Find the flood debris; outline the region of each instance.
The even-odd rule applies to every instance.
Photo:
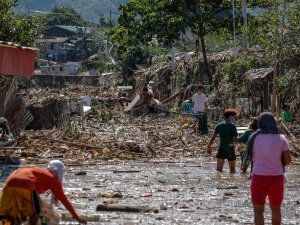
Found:
[[[99,222],[100,218],[100,215],[79,215],[80,217],[81,218],[88,222]],[[75,221],[75,220],[71,214],[69,213],[62,213],[61,216],[61,221]]]
[[[110,193],[106,192],[100,192],[97,196],[98,198],[102,197],[103,198],[110,198],[108,199],[115,198],[123,198],[123,195],[119,192],[114,192]]]
[[[145,213],[157,213],[160,211],[157,209],[145,206],[132,206],[114,205],[105,205],[101,204],[97,206],[96,211],[111,211],[128,212]]]
[[[47,130],[23,130],[15,143],[11,144],[8,148],[2,148],[1,154],[8,154],[14,157],[20,157],[25,158],[28,163],[44,163],[50,158],[59,158],[63,159],[65,163],[72,165],[76,164],[81,165],[85,163],[91,163],[98,159],[107,160],[148,160],[154,157],[166,157],[197,156],[206,152],[205,144],[208,139],[204,136],[199,138],[198,134],[191,133],[191,130],[183,128],[182,124],[186,123],[187,119],[178,117],[173,118],[159,117],[155,118],[152,116],[134,118],[129,115],[125,115],[116,111],[112,113],[111,120],[105,123],[91,112],[84,116],[78,116],[70,117],[64,127]],[[141,172],[140,170],[115,170],[114,173],[136,173]]]

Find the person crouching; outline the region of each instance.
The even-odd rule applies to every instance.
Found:
[[[47,169],[39,167],[26,167],[20,168],[15,171],[9,176],[4,184],[1,197],[0,195],[0,218],[8,220],[13,225],[17,225],[22,224],[22,221],[29,217],[29,225],[35,225],[38,223],[41,208],[39,195],[51,189],[52,194],[52,202],[55,203],[58,199],[79,223],[86,223],[86,221],[80,218],[65,195],[62,187],[62,183],[65,166],[60,160],[53,160],[49,162]]]

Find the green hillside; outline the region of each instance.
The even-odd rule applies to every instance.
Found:
[[[22,13],[26,13],[34,11],[50,11],[55,5],[60,4],[67,4],[73,7],[77,11],[78,11],[85,20],[92,22],[98,22],[100,13],[106,16],[110,16],[110,7],[113,15],[112,16],[115,21],[119,15],[118,6],[129,1],[127,0],[18,0],[19,5],[15,11]]]

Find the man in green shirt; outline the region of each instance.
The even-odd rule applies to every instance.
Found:
[[[283,110],[281,114],[281,119],[283,123],[288,123],[293,121],[293,119],[289,112],[289,106],[286,104],[285,103],[282,107],[282,111]]]
[[[225,160],[226,159],[229,161],[230,173],[235,173],[235,164],[236,158],[235,151],[234,147],[237,142],[237,130],[235,125],[231,123],[231,119],[232,120],[236,117],[238,113],[235,109],[228,109],[224,111],[225,122],[220,123],[216,126],[214,134],[211,139],[208,145],[208,149],[207,150],[208,154],[212,154],[212,146],[218,135],[220,138],[220,144],[218,149],[217,158],[217,171],[222,172]]]

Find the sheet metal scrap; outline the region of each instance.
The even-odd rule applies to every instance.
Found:
[[[6,83],[0,87],[0,96],[1,116],[5,117],[8,121],[9,126],[11,131],[14,135],[18,134],[20,130],[25,129],[28,124],[33,120],[33,117],[31,113],[26,109],[26,105],[24,100],[22,96],[18,95],[17,94],[17,85],[15,81],[15,79],[10,85]]]

